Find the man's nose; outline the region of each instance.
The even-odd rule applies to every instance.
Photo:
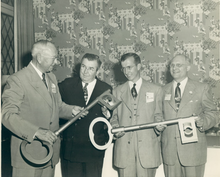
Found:
[[[172,69],[174,70],[178,68],[176,65],[172,65],[171,68]]]
[[[126,74],[130,71],[129,70],[126,66],[124,69],[124,73]]]
[[[88,73],[88,68],[85,67],[84,69],[84,73]]]
[[[55,65],[59,64],[58,63],[57,57],[56,59],[55,57],[54,64]]]

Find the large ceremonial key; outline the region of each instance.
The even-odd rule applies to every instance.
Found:
[[[84,112],[88,111],[91,108],[96,104],[98,103],[103,106],[105,106],[110,110],[112,110],[116,108],[121,102],[110,93],[110,90],[107,90],[98,97],[82,111],[76,115],[59,129],[54,133],[57,135],[57,136],[74,122],[80,118]],[[47,149],[48,153],[46,157],[42,159],[36,159],[31,156],[26,150],[27,146],[31,146],[32,143],[26,142],[28,141],[23,140],[20,147],[21,147],[21,152],[25,159],[29,161],[34,164],[38,164],[39,165],[47,163],[52,157],[53,155],[53,147],[47,142],[41,141],[37,139],[34,139],[34,141],[38,141],[42,147]]]
[[[93,120],[90,125],[89,132],[90,139],[94,147],[95,147],[100,150],[103,150],[109,147],[112,142],[113,138],[113,135],[119,132],[126,132],[140,130],[150,128],[152,128],[158,125],[169,125],[178,123],[179,128],[182,142],[183,144],[186,143],[197,142],[198,140],[196,128],[195,123],[195,119],[199,117],[193,116],[193,117],[181,118],[174,119],[160,122],[154,123],[150,123],[142,124],[131,126],[122,127],[112,128],[110,123],[104,118],[100,117]],[[93,127],[97,122],[102,122],[106,124],[108,128],[109,141],[104,145],[99,145],[95,142],[94,138]]]

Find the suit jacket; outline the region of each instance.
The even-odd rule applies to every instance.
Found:
[[[95,118],[100,117],[104,117],[101,110],[101,106],[98,103],[92,107],[89,111],[88,115],[82,119],[78,120],[68,127],[63,133],[62,150],[64,154],[64,158],[73,162],[94,162],[98,159],[104,158],[104,151],[97,150],[91,143],[89,136],[89,128],[90,124]],[[77,105],[82,107],[86,107],[81,79],[78,77],[74,77],[72,78],[68,78],[63,81],[59,85],[61,96],[64,102],[71,105]],[[88,105],[104,92],[112,87],[98,79],[88,102]],[[96,140],[98,144],[104,144],[106,141],[106,131],[104,131],[104,125],[100,123],[94,126],[94,131]]]
[[[141,87],[138,94],[137,113],[136,120],[136,124],[141,124],[157,122],[162,120],[162,88],[151,83],[149,83],[143,79]],[[141,163],[144,168],[151,168],[158,167],[161,163],[159,138],[155,132],[153,127],[148,129],[137,130],[137,140],[138,142],[137,147]],[[133,114],[134,116],[133,110],[134,111],[132,103],[132,97],[128,82],[124,83],[124,84],[117,87],[113,90],[113,95],[123,102],[113,111],[113,115],[111,121],[112,126],[129,126],[132,124]],[[114,165],[120,168],[126,168],[128,162],[127,158],[130,147],[130,140],[133,132],[126,132],[124,136],[116,140],[114,147]]]
[[[66,117],[71,117],[72,111],[72,106],[67,105],[62,102],[56,80],[55,75],[51,73],[46,74],[48,84],[49,92],[39,76],[30,63],[27,67],[16,73],[10,76],[7,81],[2,97],[3,102],[2,109],[2,122],[13,134],[11,140],[11,150],[12,166],[21,168],[34,167],[23,159],[20,152],[20,144],[23,139],[33,143],[31,146],[27,146],[27,151],[34,157],[38,158],[45,157],[46,152],[45,148],[41,148],[41,143],[32,142],[35,134],[39,127],[56,131],[59,127],[59,115]],[[53,144],[54,153],[52,161],[55,165],[59,160],[60,138]],[[43,167],[51,164],[51,160],[50,162],[41,167]]]
[[[186,85],[181,101],[178,112],[177,113],[174,99],[173,82],[166,85],[163,89],[164,90],[163,103],[164,116],[165,120],[184,117],[191,117],[193,113],[198,115],[204,119],[204,130],[207,130],[217,124],[219,120],[219,114],[216,106],[213,101],[211,92],[207,84],[200,83],[189,79]],[[163,131],[162,136],[162,150],[163,162],[168,165],[174,165],[178,152],[180,163],[185,166],[195,166],[203,164],[206,162],[207,152],[207,147],[206,136],[204,132],[200,132],[197,128],[198,142],[193,143],[183,144],[182,145],[180,137],[179,128],[177,124],[175,125],[170,125]]]

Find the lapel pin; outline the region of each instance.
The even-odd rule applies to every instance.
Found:
[[[51,85],[51,89],[52,93],[56,93],[56,88],[55,84],[52,83]]]

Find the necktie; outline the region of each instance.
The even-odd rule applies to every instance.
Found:
[[[175,89],[175,100],[176,108],[178,111],[179,107],[181,100],[181,91],[179,85],[180,87],[180,83],[177,83],[177,85]]]
[[[136,99],[137,95],[137,92],[135,87],[136,85],[134,82],[132,89],[131,88],[131,93],[134,99]]]
[[[88,92],[87,88],[88,84],[87,82],[83,88],[84,96],[85,102],[87,102],[88,96]]]
[[[45,77],[45,73],[42,73],[42,80],[44,83],[47,88],[47,85]]]

